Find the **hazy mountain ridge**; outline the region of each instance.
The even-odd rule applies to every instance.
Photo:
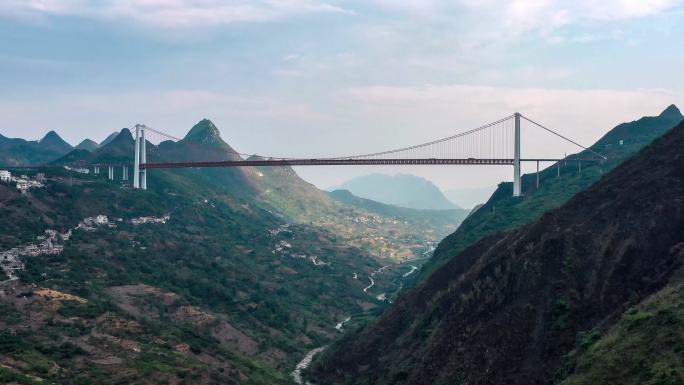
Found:
[[[468,214],[469,210],[457,209],[436,210],[418,209],[414,209],[385,204],[368,199],[357,197],[347,190],[336,190],[328,193],[328,195],[341,202],[347,204],[378,214],[401,220],[405,220],[415,222],[419,225],[431,224],[436,227],[442,227],[445,235],[451,233],[462,221]]]
[[[458,209],[457,205],[448,200],[436,186],[426,179],[408,174],[387,175],[383,174],[372,174],[354,178],[332,189],[347,190],[359,197],[397,206],[416,209]]]
[[[494,234],[471,245],[434,272],[420,286],[400,297],[378,322],[355,335],[349,335],[328,353],[314,374],[318,384],[433,384],[437,383],[510,384],[549,384],[569,376],[568,383],[593,383],[611,378],[611,383],[678,383],[684,375],[679,348],[671,346],[667,331],[678,333],[684,323],[681,312],[665,302],[654,306],[648,295],[658,292],[677,303],[683,280],[678,272],[684,260],[684,159],[684,123],[559,207],[548,212],[538,220],[514,231]],[[654,348],[626,344],[622,346],[608,335],[623,332],[628,326],[632,337]],[[665,331],[649,341],[649,334],[661,324]],[[680,361],[666,358],[667,351],[679,355]],[[616,350],[602,356],[598,352],[607,353],[605,344],[611,344]],[[628,311],[629,306],[643,300],[641,304]]]

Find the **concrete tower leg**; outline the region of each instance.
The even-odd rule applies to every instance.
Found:
[[[514,144],[514,181],[513,196],[517,197],[521,196],[521,173],[520,146],[521,148],[520,139],[520,113],[515,113],[515,121]]]
[[[144,164],[146,163],[146,138],[145,131],[144,127],[141,131],[141,145],[140,162]],[[141,171],[140,169],[141,177],[141,183],[140,188],[144,190],[148,189],[147,188],[146,177],[146,169],[142,169]]]
[[[140,154],[140,130],[139,125],[135,125],[135,138],[134,171],[133,188],[140,188],[139,160]]]

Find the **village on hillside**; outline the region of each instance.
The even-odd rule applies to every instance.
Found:
[[[29,189],[34,188],[41,188],[45,186],[46,177],[45,177],[44,173],[37,173],[34,179],[29,178],[27,175],[21,175],[17,177],[12,175],[10,171],[4,170],[0,170],[0,182],[5,183],[16,183],[16,188],[22,192],[22,193],[26,193]]]

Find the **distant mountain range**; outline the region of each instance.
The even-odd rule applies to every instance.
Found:
[[[99,144],[91,139],[85,139],[80,143],[74,147],[61,138],[59,134],[54,131],[49,131],[43,138],[37,141],[30,141],[19,138],[8,138],[0,134],[0,167],[33,166],[45,165],[54,161],[68,154],[74,150],[80,150],[88,152],[93,152],[99,148],[108,144],[114,140],[119,134],[119,132],[112,133],[103,141]]]
[[[431,182],[423,178],[408,174],[387,175],[383,174],[371,174],[354,178],[329,190],[348,190],[356,196],[406,208],[436,210],[461,208],[447,199],[441,191]]]
[[[328,194],[337,201],[370,211],[370,212],[403,220],[411,220],[412,222],[430,224],[434,227],[443,227],[446,229],[457,226],[467,215],[469,211],[462,209],[445,209],[441,210],[415,209],[386,204],[372,200],[358,197],[354,195],[348,190],[334,190]]]
[[[8,138],[0,135],[0,166],[9,166],[38,165],[45,164],[71,151],[74,148],[66,142],[54,131],[49,131],[40,141],[29,141],[17,138]]]

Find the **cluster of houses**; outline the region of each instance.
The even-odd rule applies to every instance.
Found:
[[[146,224],[151,223],[159,223],[164,224],[168,221],[169,221],[171,217],[169,213],[161,217],[148,216],[146,217],[140,217],[131,219],[131,223],[134,225]]]
[[[110,228],[116,228],[116,222],[122,222],[122,218],[118,218],[111,221],[106,215],[96,215],[98,216],[84,218],[76,227],[76,229],[81,229],[87,231],[94,231],[98,227],[102,226],[106,226]]]
[[[124,222],[121,218],[110,218],[105,215],[96,215],[98,216],[89,217],[82,219],[77,226],[64,233],[49,229],[45,230],[44,234],[37,237],[38,242],[14,248],[4,251],[0,251],[0,267],[11,281],[17,278],[17,272],[24,270],[24,264],[20,258],[22,256],[54,255],[59,254],[63,251],[65,242],[71,238],[73,230],[94,231],[99,227],[116,228],[118,222]],[[142,217],[131,219],[131,223],[135,225],[146,223],[165,223],[170,219],[170,215],[166,215],[162,217]]]
[[[409,222],[405,221],[399,221],[395,219],[388,219],[381,216],[373,215],[363,216],[365,215],[360,215],[356,216],[345,216],[345,220],[356,223],[367,224],[392,224],[396,225],[401,223],[406,224]],[[327,215],[322,218],[333,220],[337,218],[330,215]]]
[[[26,175],[21,175],[18,177],[12,175],[10,171],[4,170],[0,170],[0,182],[5,183],[16,183],[16,188],[22,192],[22,193],[26,193],[29,189],[34,188],[39,188],[44,187],[46,179],[44,173],[38,173],[33,180]]]
[[[292,245],[288,242],[284,240],[280,240],[275,246],[275,248],[273,251],[273,253],[285,254],[289,254],[289,249],[291,249]]]
[[[302,253],[294,253],[291,251],[292,247],[292,244],[285,240],[279,240],[272,251],[272,253],[277,254],[284,256],[288,255],[293,258],[298,259],[308,260],[316,266],[327,266],[331,264],[328,262],[321,261],[318,256],[314,255],[309,255]],[[280,232],[278,232],[273,232],[284,227],[285,230],[279,231],[288,231],[289,225],[284,225],[275,230],[269,230],[269,234],[276,235]]]
[[[75,172],[83,174],[89,174],[90,172],[91,171],[87,168],[77,167],[64,166],[64,170],[65,169],[69,171]]]
[[[371,216],[367,216],[347,217],[348,221],[349,220],[356,223],[371,223],[384,224],[382,223],[391,224],[398,224],[402,222],[395,220],[386,220],[382,218],[384,217],[372,215]],[[404,225],[409,222],[403,221]]]
[[[24,269],[24,263],[21,261],[20,256],[55,255],[60,253],[64,250],[63,242],[67,241],[71,237],[72,231],[70,230],[65,233],[60,233],[54,230],[48,229],[41,235],[36,238],[38,242],[14,248],[4,251],[0,251],[0,266],[9,279],[16,279],[16,272]]]
[[[292,233],[292,231],[290,228],[291,224],[283,224],[276,228],[267,230],[268,235],[272,237],[274,237],[280,234],[280,233],[287,232]]]

